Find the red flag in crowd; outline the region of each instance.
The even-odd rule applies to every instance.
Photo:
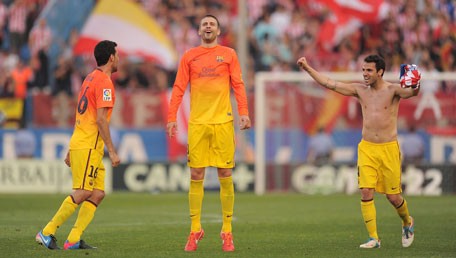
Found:
[[[330,12],[330,15],[322,25],[320,31],[319,42],[323,49],[329,50],[336,45],[346,36],[352,33],[364,24],[371,23],[375,23],[380,22],[386,12],[388,5],[382,0],[317,0],[316,2],[328,8]]]
[[[354,18],[359,20],[363,23],[373,23],[377,22],[381,19],[383,14],[382,11],[385,6],[383,0],[319,0],[322,4],[327,6],[337,16],[341,16],[349,18]]]

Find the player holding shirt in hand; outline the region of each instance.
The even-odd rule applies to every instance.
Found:
[[[389,201],[395,208],[402,221],[402,244],[404,248],[411,245],[414,239],[414,222],[409,212],[406,200],[402,197],[400,148],[397,139],[397,117],[400,99],[416,96],[419,91],[420,74],[415,65],[407,65],[402,67],[401,78],[401,84],[396,84],[384,81],[383,76],[385,69],[385,61],[378,55],[369,55],[364,60],[362,68],[364,83],[346,83],[333,80],[313,69],[308,63],[305,57],[300,58],[296,63],[318,83],[326,88],[346,96],[352,96],[358,98],[362,111],[363,120],[362,139],[358,146],[358,181],[361,194],[361,211],[369,236],[368,242],[360,245],[360,248],[380,248],[380,241],[377,231],[376,211],[374,203],[374,192],[384,193]]]

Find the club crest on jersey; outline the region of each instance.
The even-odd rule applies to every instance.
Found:
[[[223,62],[224,61],[224,57],[222,56],[216,56],[216,61],[219,62]]]
[[[111,89],[103,89],[103,101],[112,101],[112,96]]]

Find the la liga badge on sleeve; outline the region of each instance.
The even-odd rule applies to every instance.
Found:
[[[111,89],[103,89],[103,101],[112,101],[112,96]]]

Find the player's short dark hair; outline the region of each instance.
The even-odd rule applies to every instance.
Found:
[[[94,49],[94,56],[96,60],[98,66],[106,65],[111,55],[115,55],[116,51],[115,47],[117,46],[117,43],[108,40],[104,40],[97,43],[97,44]]]
[[[376,69],[378,71],[382,68],[384,73],[386,66],[384,59],[380,56],[375,54],[374,55],[370,55],[365,58],[364,61],[364,62],[369,63],[375,63]],[[383,76],[383,73],[382,74]]]
[[[201,20],[208,17],[214,18],[216,20],[218,28],[220,28],[220,23],[217,17],[211,14],[206,14]]]

